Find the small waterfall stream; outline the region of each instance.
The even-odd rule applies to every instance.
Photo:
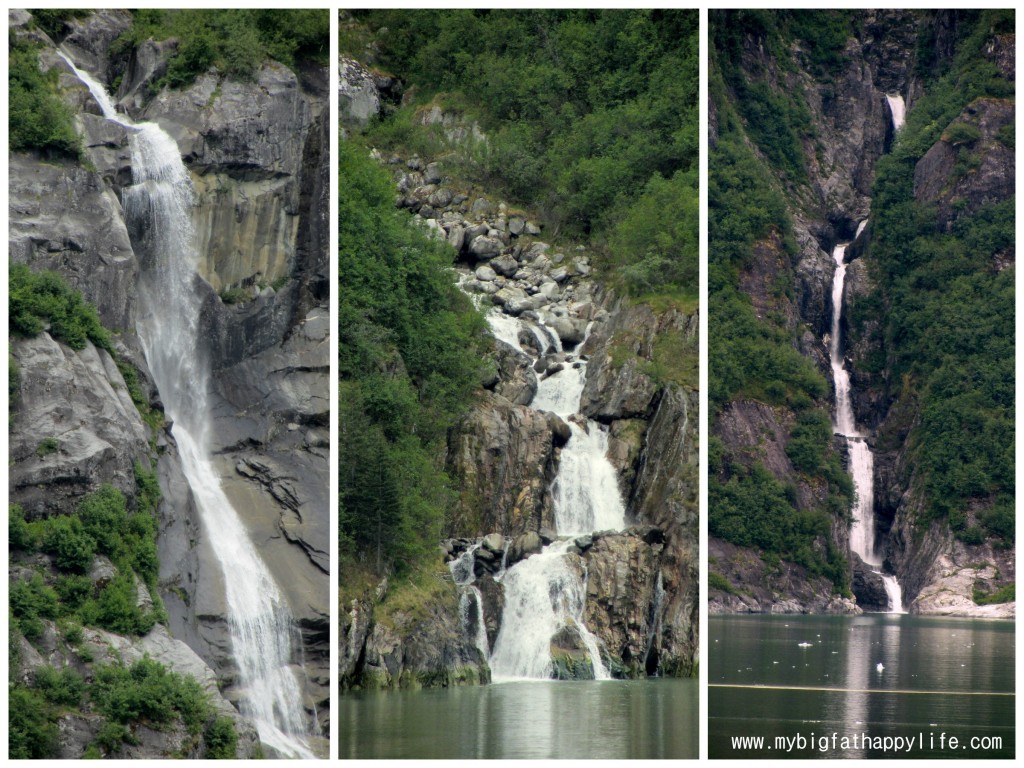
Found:
[[[286,758],[315,758],[308,744],[309,727],[298,676],[303,670],[292,663],[292,616],[278,586],[252,542],[239,515],[227,497],[209,455],[209,368],[199,330],[201,299],[197,287],[197,254],[191,218],[194,194],[188,170],[183,163],[176,142],[155,123],[134,123],[118,113],[103,86],[77,67],[63,52],[59,53],[97,100],[106,118],[130,130],[133,184],[123,190],[123,206],[127,220],[144,223],[146,256],[140,269],[138,334],[173,431],[183,469],[205,529],[222,569],[233,657],[237,665],[241,712],[255,723],[262,742]]]
[[[576,631],[591,660],[595,679],[610,679],[610,674],[602,659],[597,638],[586,628],[583,615],[586,601],[586,572],[580,574],[568,555],[573,537],[601,530],[622,530],[625,526],[625,512],[614,469],[607,458],[608,435],[602,425],[579,414],[587,363],[579,354],[587,338],[565,355],[564,369],[543,378],[529,407],[554,413],[568,420],[572,436],[562,450],[558,473],[552,485],[556,531],[560,539],[498,574],[504,590],[505,603],[501,625],[489,658],[493,680],[551,679],[554,667],[551,655],[551,640],[566,627]],[[533,360],[551,351],[564,352],[558,336],[541,321],[533,322],[510,316],[495,307],[486,317],[494,335]],[[540,353],[536,356],[519,341],[523,332],[532,336]],[[453,575],[461,589],[473,588],[469,580],[460,581],[453,563]],[[466,622],[467,629],[472,632],[472,622]]]
[[[835,267],[832,294],[833,309],[830,336],[830,359],[835,387],[834,431],[847,439],[850,468],[856,495],[850,532],[850,549],[882,577],[889,599],[889,612],[902,613],[901,589],[895,577],[881,572],[882,560],[876,550],[876,541],[873,496],[873,455],[864,435],[857,430],[852,407],[850,376],[846,368],[842,345],[842,324],[843,294],[847,267],[845,253],[849,243],[835,245],[833,252]],[[864,219],[857,228],[857,236],[862,232],[868,221]]]

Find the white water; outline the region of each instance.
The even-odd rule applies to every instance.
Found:
[[[484,619],[482,596],[475,584],[476,577],[474,569],[475,553],[481,546],[479,542],[465,550],[459,558],[448,563],[453,580],[460,590],[460,617],[466,634],[473,637],[475,646],[480,650],[486,660],[490,654]]]
[[[550,679],[552,673],[551,638],[566,626],[575,627],[591,659],[596,680],[611,679],[602,659],[598,642],[583,622],[586,594],[586,573],[580,574],[571,567],[567,551],[572,541],[557,541],[505,571],[504,564],[497,577],[503,585],[505,602],[501,624],[489,661],[494,682],[528,679]],[[588,326],[585,337],[566,357],[563,370],[542,379],[530,405],[532,409],[552,412],[570,421],[571,438],[562,449],[558,473],[552,485],[556,532],[560,536],[577,536],[595,531],[618,530],[625,528],[625,510],[614,469],[607,458],[608,433],[599,423],[578,416],[586,377],[586,362],[578,356],[593,326]],[[535,337],[540,354],[563,351],[558,335],[541,322],[533,322],[507,315],[496,307],[485,315],[493,334],[537,362],[530,349],[519,343],[520,333],[526,331]]]
[[[542,551],[515,564],[502,577],[505,602],[501,625],[490,660],[492,679],[496,682],[526,679],[550,679],[553,669],[550,648],[552,637],[564,627],[576,627],[592,661],[595,680],[611,679],[602,661],[597,641],[582,621],[586,597],[586,582],[572,568],[566,554],[572,542],[568,540],[553,543]]]
[[[889,599],[889,612],[901,614],[906,613],[903,607],[902,598],[902,589],[894,575],[879,573],[882,579]]]
[[[615,470],[607,459],[608,434],[597,422],[589,422],[586,429],[570,422],[572,437],[562,450],[558,474],[552,488],[556,527],[559,535],[577,535],[603,530],[621,530],[625,525],[625,511],[620,496]]]
[[[886,97],[891,113],[893,127],[896,132],[902,127],[905,121],[905,114],[906,110],[904,100],[901,94],[887,94]]]
[[[172,427],[182,466],[203,524],[222,569],[233,656],[237,666],[241,712],[255,723],[262,742],[286,757],[314,758],[307,742],[308,728],[298,676],[303,670],[292,662],[292,617],[278,587],[248,535],[241,518],[225,494],[208,454],[208,428],[211,421],[207,401],[209,375],[198,327],[200,306],[195,239],[190,217],[195,194],[175,141],[155,123],[134,124],[119,115],[102,86],[60,54],[94,96],[107,118],[131,130],[133,184],[122,193],[126,219],[145,223],[145,258],[139,280],[140,308],[137,331]]]
[[[880,567],[883,561],[876,550],[873,499],[873,455],[863,434],[857,430],[852,409],[850,377],[846,367],[841,344],[843,293],[847,266],[844,260],[847,243],[834,246],[833,257],[836,265],[832,293],[833,310],[830,337],[830,359],[836,391],[836,406],[834,416],[834,431],[847,439],[850,468],[856,495],[850,532],[850,549],[858,555],[864,563],[870,566]],[[902,613],[901,589],[895,577],[874,571],[882,576],[890,602],[890,612]],[[858,225],[857,236],[863,231],[866,220]]]

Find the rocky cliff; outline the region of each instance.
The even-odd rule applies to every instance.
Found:
[[[465,142],[483,139],[478,127],[457,114],[435,106],[419,112],[420,125],[440,128],[452,152],[443,157],[377,156],[394,173],[397,205],[414,213],[414,221],[453,248],[458,262],[460,286],[482,306],[496,306],[507,319],[545,317],[561,351],[579,346],[587,365],[582,400],[582,414],[609,427],[609,454],[626,507],[627,530],[577,537],[569,558],[587,581],[583,619],[607,651],[607,664],[615,676],[688,675],[695,669],[697,641],[697,471],[696,312],[676,305],[655,308],[621,299],[594,277],[593,255],[582,245],[547,243],[537,217],[459,179],[455,172]],[[394,618],[375,607],[389,588],[385,581],[373,593],[342,607],[342,686],[443,685],[489,681],[490,670],[469,626],[481,621],[491,649],[499,631],[504,599],[501,572],[555,540],[552,489],[571,426],[557,415],[528,408],[541,380],[574,364],[564,353],[524,331],[496,341],[491,364],[475,404],[448,435],[446,467],[460,496],[450,515],[443,550],[449,563],[474,550],[468,566],[475,574],[483,616],[465,603],[447,571],[436,574],[443,585],[420,597],[427,602]],[[341,60],[342,122],[357,127],[379,108],[382,98],[373,85],[383,78],[350,59]],[[578,636],[552,641],[557,676],[592,675]]]
[[[175,138],[191,172],[196,194],[193,220],[204,261],[203,335],[214,364],[216,458],[227,493],[244,513],[246,525],[287,596],[301,640],[295,661],[305,668],[305,704],[325,728],[329,714],[328,497],[328,337],[327,227],[328,189],[326,70],[305,64],[296,72],[268,59],[250,82],[236,82],[211,70],[181,91],[159,85],[177,41],[147,42],[112,55],[111,44],[132,23],[128,12],[101,11],[67,21],[57,41],[30,27],[28,14],[12,11],[10,23],[16,33],[39,41],[41,66],[59,72],[59,85],[84,139],[84,160],[54,163],[26,153],[11,155],[9,247],[12,261],[58,272],[96,306],[102,322],[113,331],[117,356],[137,369],[148,412],[160,413],[160,395],[151,384],[135,328],[138,309],[135,290],[141,260],[149,258],[145,232],[128,227],[118,194],[132,180],[127,131],[104,118],[88,91],[56,53],[56,44],[110,91],[119,108],[136,121],[155,121]],[[234,664],[227,638],[216,534],[202,529],[180,466],[171,424],[143,422],[110,355],[91,346],[77,353],[46,335],[13,343],[12,354],[22,376],[11,424],[11,500],[22,505],[30,519],[65,513],[84,495],[108,483],[132,497],[137,493],[133,464],[154,460],[162,494],[159,510],[159,594],[166,609],[166,622],[138,641],[103,636],[112,647],[147,652],[177,669],[198,675],[222,703],[233,698]],[[34,452],[41,436],[58,435],[62,448],[40,460]],[[254,729],[240,721],[246,739],[239,744],[239,757],[255,751]],[[160,756],[177,751],[156,742],[139,755]]]
[[[798,129],[796,161],[788,168],[764,141],[745,139],[764,164],[780,172],[775,186],[792,224],[792,241],[785,248],[777,231],[756,243],[738,276],[739,290],[749,298],[759,320],[771,319],[831,383],[828,341],[832,314],[833,246],[847,241],[842,350],[850,373],[856,422],[874,451],[874,522],[888,567],[903,584],[903,603],[911,612],[974,615],[1012,614],[1013,607],[975,606],[978,594],[992,593],[1012,579],[1013,565],[997,541],[969,545],[955,539],[947,525],[935,523],[915,468],[914,432],[920,423],[922,405],[900,388],[892,329],[883,312],[900,309],[886,302],[892,268],[881,264],[872,214],[878,165],[899,139],[892,114],[894,99],[903,100],[909,115],[922,100],[930,114],[938,114],[939,90],[953,90],[934,74],[973,66],[962,53],[969,35],[985,35],[981,56],[1012,81],[1005,62],[1014,37],[987,27],[970,13],[885,10],[818,16],[822,36],[842,25],[842,47],[823,63],[819,42],[800,30],[807,18],[774,16],[779,28],[737,16],[715,22],[732,26],[730,45],[741,55],[712,107],[711,144],[716,145],[722,112],[734,109],[745,115],[743,100],[760,87],[765,99],[786,99]],[[935,206],[939,231],[954,233],[954,221],[1012,195],[1013,153],[995,137],[1013,114],[1012,99],[970,98],[961,115],[937,128],[943,137],[921,148],[911,168],[914,200]],[[847,612],[854,604],[827,596],[832,586],[788,562],[766,566],[756,549],[713,540],[711,609],[726,611]],[[794,490],[789,501],[798,512],[821,507],[823,486],[793,464],[797,453],[794,410],[739,396],[731,398],[713,420],[713,431],[731,460],[764,465],[773,477]],[[867,610],[885,609],[884,591],[852,552],[846,572],[857,604]],[[814,545],[848,552],[848,525],[843,516],[834,514],[830,532]],[[1003,254],[1001,268],[1012,261],[1012,252]],[[744,117],[744,131],[756,136]]]

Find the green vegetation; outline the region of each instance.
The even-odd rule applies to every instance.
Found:
[[[170,60],[167,73],[158,86],[185,87],[212,67],[233,80],[251,80],[259,67],[268,56],[288,66],[295,66],[306,58],[326,67],[329,53],[329,12],[325,9],[278,9],[184,10],[143,9],[133,11],[133,25],[114,42],[111,50],[116,54],[136,47],[147,39],[165,40],[172,37],[179,39],[177,51]]]
[[[103,723],[83,757],[114,757],[123,743],[136,744],[131,727],[141,724],[160,731],[181,724],[192,736],[204,738],[207,758],[233,758],[238,739],[232,720],[224,717],[213,717],[214,711],[205,692],[194,678],[182,676],[147,657],[128,666],[117,664],[94,665],[87,679],[70,667],[58,668],[45,665],[36,668],[29,684],[18,682],[9,685],[9,757],[16,759],[57,757],[58,721],[66,712],[84,711],[103,715]]]
[[[730,594],[739,596],[741,593],[729,580],[720,574],[709,570],[708,577],[709,590],[719,590]]]
[[[973,600],[978,605],[1002,604],[1015,601],[1015,583],[1010,583],[1002,587],[993,593],[989,593],[979,588],[979,582],[976,582],[973,590]]]
[[[163,616],[159,602],[148,610],[139,608],[135,574],[155,593],[157,571],[155,506],[160,496],[154,477],[137,466],[135,475],[139,478],[138,511],[130,512],[122,493],[109,485],[83,498],[74,514],[27,521],[23,509],[14,503],[9,507],[8,534],[10,549],[26,554],[40,551],[51,555],[60,574],[51,587],[38,573],[30,580],[17,581],[10,586],[12,621],[29,640],[38,637],[42,628],[41,619],[70,618],[83,625],[94,626],[125,634],[143,635]],[[117,570],[113,578],[96,584],[87,576],[96,555],[108,557]]]
[[[58,451],[60,447],[60,443],[56,438],[48,437],[42,440],[37,447],[36,454],[38,457],[43,458]]]
[[[67,21],[74,18],[84,18],[90,15],[93,11],[82,9],[31,9],[32,22],[53,39],[59,39],[62,35]]]
[[[742,456],[731,453],[716,437],[709,441],[709,529],[711,534],[741,546],[757,547],[767,559],[784,558],[832,580],[841,593],[849,589],[845,554],[829,544],[831,520],[847,517],[853,494],[851,482],[833,448],[827,382],[810,360],[798,353],[798,330],[788,326],[779,308],[794,300],[788,274],[798,255],[791,222],[781,191],[772,184],[782,168],[789,183],[803,178],[803,154],[795,124],[803,125],[805,108],[794,94],[777,95],[738,67],[744,36],[754,34],[780,56],[789,57],[781,41],[789,26],[807,20],[759,11],[725,11],[711,13],[710,93],[717,109],[720,133],[708,160],[713,171],[708,182],[709,220],[709,317],[709,400],[712,422],[735,400],[756,400],[775,407],[782,423],[792,419],[786,453],[807,484],[828,489],[819,509],[799,511],[795,486],[778,481],[762,464],[757,446],[749,446]],[[748,294],[740,288],[741,277],[758,263],[778,262],[781,268],[773,283],[757,287],[767,308],[759,317]],[[766,156],[763,160],[746,143],[749,136]]]
[[[339,301],[340,355],[340,466],[341,492],[339,526],[343,559],[368,556],[367,566],[380,573],[390,569],[407,573],[436,546],[445,524],[445,513],[455,500],[450,481],[443,468],[445,434],[468,405],[480,379],[486,342],[484,321],[454,285],[448,268],[455,256],[447,246],[431,240],[412,225],[408,214],[394,209],[392,184],[386,172],[353,144],[341,142],[339,172],[344,179],[339,207],[341,284]]]
[[[231,718],[221,716],[216,718],[206,729],[204,733],[204,739],[207,748],[204,757],[208,759],[234,759],[236,755],[238,736]]]
[[[81,141],[74,127],[72,112],[60,97],[57,83],[58,73],[56,68],[44,73],[39,69],[38,46],[18,39],[12,35],[9,42],[8,108],[9,148],[13,151],[39,151],[49,156],[77,158],[81,156]]]
[[[9,323],[11,332],[26,337],[34,336],[47,329],[50,335],[77,350],[84,349],[87,340],[105,350],[112,351],[109,332],[102,326],[94,307],[83,300],[79,292],[69,287],[59,274],[47,271],[33,272],[26,264],[12,264],[9,274]]]
[[[949,228],[940,222],[935,207],[913,199],[913,171],[918,160],[940,137],[956,145],[962,155],[981,137],[976,125],[957,121],[963,111],[982,97],[1013,98],[1013,86],[981,52],[991,33],[1013,30],[1013,11],[984,11],[961,46],[952,67],[917,101],[891,154],[878,162],[874,194],[870,255],[880,290],[875,302],[885,308],[881,340],[887,352],[891,399],[914,403],[919,416],[907,437],[930,519],[947,519],[962,540],[977,543],[987,535],[1010,547],[1014,540],[1014,268],[993,269],[997,256],[1014,251],[1014,198],[986,202],[968,214],[958,215]],[[973,503],[981,505],[980,528],[966,528],[963,510]]]
[[[697,257],[697,156],[698,16],[691,10],[465,10],[378,10],[354,12],[359,24],[344,23],[351,53],[359,57],[366,46],[366,28],[376,30],[382,63],[416,88],[416,100],[369,131],[368,143],[436,155],[439,139],[415,125],[414,112],[427,102],[451,105],[480,122],[488,138],[465,154],[462,171],[471,180],[542,213],[549,232],[589,236],[593,244],[603,244],[603,264],[610,276],[636,295],[657,286],[659,290],[696,293]]]

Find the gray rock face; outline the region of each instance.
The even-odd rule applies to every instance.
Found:
[[[329,178],[326,70],[303,69],[302,78],[276,63],[266,63],[247,84],[224,80],[211,71],[183,90],[144,95],[164,71],[175,42],[142,44],[123,66],[118,108],[161,124],[178,142],[198,194],[194,222],[206,262],[196,288],[206,296],[202,321],[215,371],[212,393],[220,466],[229,494],[252,516],[247,520],[263,555],[289,599],[302,645],[295,654],[306,670],[306,705],[326,724],[329,718],[328,545],[328,256]],[[76,163],[44,163],[28,155],[11,156],[9,249],[12,259],[38,269],[56,269],[96,307],[105,326],[122,332],[114,338],[120,355],[140,367],[142,387],[158,405],[134,331],[136,317],[135,286],[146,240],[126,227],[117,192],[132,180],[127,131],[103,119],[94,100],[48,46],[40,61],[59,68],[63,92],[84,134],[91,171]],[[22,371],[20,404],[13,416],[12,445],[19,451],[11,482],[25,486],[13,496],[32,516],[60,512],[105,481],[134,495],[133,463],[149,460],[149,437],[110,357],[90,347],[76,354],[44,335],[16,343],[14,353]],[[173,633],[206,659],[232,697],[234,670],[223,601],[223,576],[214,550],[216,537],[202,528],[179,464],[173,434],[170,428],[153,437],[159,449],[161,591]],[[106,10],[71,24],[70,54],[102,81],[112,74],[106,51],[128,13]],[[259,297],[236,307],[224,307],[216,293],[231,284]],[[37,457],[40,424],[58,440],[58,450]],[[171,745],[154,734],[141,739],[140,754],[154,754]]]
[[[341,56],[338,64],[339,78],[339,115],[343,126],[362,128],[379,113],[381,104],[380,97],[372,73],[353,59]]]
[[[709,541],[709,570],[725,579],[732,589],[728,592],[712,586],[708,598],[709,613],[750,613],[854,615],[862,612],[855,601],[834,595],[831,582],[823,577],[813,576],[800,566],[784,561],[776,568],[768,569],[756,550],[740,547],[713,537]]]
[[[452,517],[452,530],[473,535],[496,531],[509,538],[552,523],[552,504],[549,487],[555,471],[553,438],[551,428],[545,415],[521,405],[514,405],[498,395],[488,393],[455,430],[449,442],[448,468],[460,490],[460,502]]]
[[[8,209],[9,213],[8,250],[11,263],[27,263],[37,270],[48,269],[60,272],[71,285],[82,292],[85,299],[97,307],[101,320],[106,327],[134,332],[136,302],[134,290],[138,269],[117,197],[98,174],[72,163],[46,163],[32,156],[15,153],[9,159]]]
[[[585,553],[587,572],[587,600],[584,618],[587,626],[615,656],[613,667],[622,666],[616,671],[622,676],[637,677],[658,672],[663,639],[660,630],[664,617],[660,606],[655,605],[662,597],[657,595],[659,560],[664,546],[647,544],[642,537],[631,531],[625,533],[601,536]]]
[[[12,415],[9,442],[9,479],[12,500],[21,503],[29,517],[44,517],[71,512],[79,499],[107,482],[130,496],[135,494],[134,463],[148,461],[148,443],[144,425],[125,388],[120,372],[108,353],[89,344],[77,352],[53,340],[46,332],[33,338],[13,340],[10,351],[21,372],[17,407]],[[57,440],[57,449],[44,455],[37,450],[44,439]]]
[[[458,614],[458,598],[453,586],[443,597],[421,606],[416,617],[402,613],[392,616],[390,624],[379,622],[374,624],[367,638],[359,678],[363,687],[369,689],[398,687],[414,689],[424,687],[448,687],[456,685],[485,683],[490,681],[490,670],[482,654],[463,633],[460,622],[450,620]]]
[[[855,553],[850,553],[853,561],[851,587],[859,607],[866,611],[886,611],[889,606],[889,600],[882,577],[863,562]]]
[[[131,14],[126,10],[96,10],[84,18],[71,18],[64,23],[67,33],[60,42],[61,46],[79,66],[94,75],[104,76],[110,64],[109,49],[114,40],[131,26]]]
[[[942,139],[932,146],[918,162],[914,172],[914,195],[917,200],[937,203],[940,225],[950,230],[954,221],[962,216],[969,215],[986,203],[1007,198],[1014,194],[1015,164],[1014,148],[1005,146],[997,137],[1001,128],[1013,124],[1015,111],[1013,102],[989,98],[976,100],[947,128]],[[977,169],[968,172],[957,172],[957,160],[961,158],[976,158]],[[957,128],[976,131],[977,139],[957,141]]]

